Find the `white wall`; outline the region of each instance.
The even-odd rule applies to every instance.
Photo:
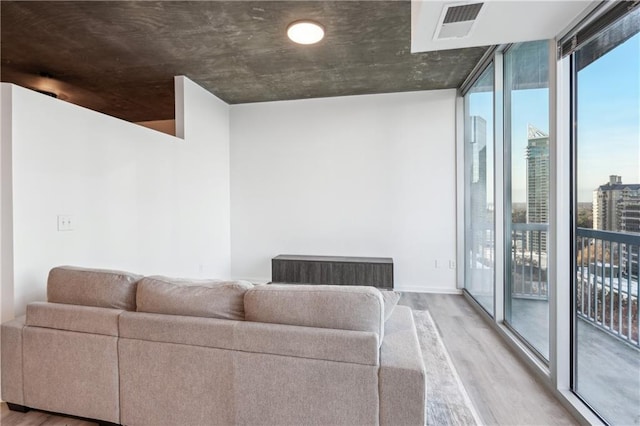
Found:
[[[15,315],[21,315],[27,302],[45,299],[47,272],[54,266],[64,264],[128,270],[144,274],[162,274],[195,277],[226,277],[230,275],[229,164],[229,109],[227,105],[186,78],[178,77],[176,83],[177,115],[176,126],[184,140],[101,114],[15,86],[2,83],[3,104],[9,92],[11,99],[11,111],[3,111],[2,147],[12,149],[12,182],[2,180],[2,187],[12,189],[12,207],[3,200],[2,212],[13,214],[13,283]],[[75,230],[63,232],[57,230],[57,215],[72,215]],[[5,114],[12,114],[10,136],[5,137]],[[3,272],[8,254],[3,250]],[[11,295],[2,291],[2,300]],[[2,287],[8,286],[3,275]]]
[[[394,257],[395,288],[422,291],[456,291],[455,269],[450,269],[449,260],[455,260],[456,234],[455,187],[455,90],[446,90],[237,105],[231,106],[231,181],[232,277],[269,282],[271,274],[270,259],[279,254],[343,255]]]
[[[12,130],[12,93],[11,86],[3,84],[0,87],[0,142],[0,195],[0,237],[0,323],[14,318],[13,294],[13,245],[12,212],[11,161],[11,144],[3,142],[11,140]]]
[[[283,253],[394,257],[396,287],[404,290],[455,291],[455,271],[449,268],[449,260],[455,259],[455,160],[454,91],[416,92],[229,106],[186,78],[176,78],[176,132],[183,140],[8,84],[2,84],[2,147],[0,161],[2,211],[0,231],[2,274],[0,313],[3,321],[23,312],[27,302],[44,299],[47,271],[55,265],[66,264],[123,269],[146,274],[162,274],[196,277],[230,277],[269,281],[271,257]],[[57,215],[73,215],[74,231],[57,232]]]

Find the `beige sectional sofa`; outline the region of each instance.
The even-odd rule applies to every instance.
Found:
[[[392,310],[380,291],[372,287],[284,285],[254,286],[246,282],[177,280],[160,277],[144,277],[122,272],[60,267],[50,271],[46,302],[28,304],[26,315],[2,325],[2,399],[16,409],[27,407],[126,425],[424,425],[425,415],[425,370],[410,309],[399,305]]]

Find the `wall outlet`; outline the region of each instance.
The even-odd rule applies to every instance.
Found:
[[[456,265],[456,262],[454,260],[450,260],[449,263],[449,268],[451,269],[455,269]]]
[[[57,218],[57,227],[58,231],[70,231],[74,230],[74,221],[73,216],[69,215],[58,215]]]
[[[438,269],[439,268],[439,264],[438,260],[435,260],[434,265],[435,269]]]

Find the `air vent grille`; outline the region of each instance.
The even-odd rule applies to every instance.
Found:
[[[443,23],[445,24],[461,22],[472,21],[476,19],[479,13],[483,3],[474,3],[458,6],[448,7]]]

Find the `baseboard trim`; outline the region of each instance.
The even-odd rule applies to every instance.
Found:
[[[460,295],[462,294],[462,290],[454,288],[436,287],[411,286],[402,286],[400,287],[394,287],[394,291],[407,292],[421,293],[442,294],[447,294]]]

